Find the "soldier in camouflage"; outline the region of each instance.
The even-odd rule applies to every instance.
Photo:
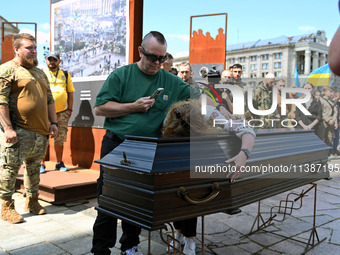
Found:
[[[256,88],[253,97],[253,104],[255,109],[262,110],[267,110],[271,108],[272,104],[272,89],[275,84],[275,78],[274,74],[270,73],[268,73],[265,77],[265,78],[264,82],[259,84]],[[256,119],[261,119],[264,124],[260,127],[263,128],[272,128],[272,121],[269,120],[272,119],[277,119],[275,115],[275,113],[268,115],[255,116]]]
[[[40,179],[40,163],[45,153],[48,136],[55,137],[58,132],[54,101],[49,86],[48,80],[44,72],[36,67],[38,63],[37,58],[36,41],[32,35],[23,33],[14,36],[13,41],[13,47],[15,55],[14,59],[5,63],[0,66],[0,122],[1,126],[0,139],[1,148],[0,191],[0,197],[2,201],[1,210],[1,219],[13,223],[18,223],[23,221],[23,217],[15,210],[14,203],[12,196],[15,191],[15,184],[19,169],[24,162],[25,164],[24,178],[25,182],[26,200],[25,211],[37,214],[47,213],[38,202],[38,190]]]

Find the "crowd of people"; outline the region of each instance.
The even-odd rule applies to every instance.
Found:
[[[297,88],[296,84],[290,86],[286,79],[278,78],[272,73],[267,73],[263,80],[259,81],[256,87],[254,88],[242,81],[242,65],[235,64],[220,73],[220,80],[215,80],[215,83],[237,86],[241,89],[244,95],[244,106],[245,112],[241,115],[234,114],[235,117],[251,121],[253,128],[259,128],[263,129],[272,128],[300,128],[306,130],[314,130],[315,134],[328,145],[332,147],[328,155],[340,155],[340,151],[338,150],[339,138],[340,106],[340,92],[335,92],[334,88],[330,86],[324,87],[314,87],[311,82],[304,83],[302,88],[306,90],[305,92],[310,95],[310,100],[302,104],[308,111],[311,115],[306,115],[301,109],[294,104],[285,104],[286,108],[282,110],[282,88]],[[215,88],[223,104],[218,104],[216,108],[224,107],[228,112],[233,113],[234,107],[234,100],[233,93],[228,88]],[[199,87],[198,83],[192,79],[193,73],[191,66],[188,62],[184,62],[178,65],[178,76],[195,88]],[[252,106],[257,110],[264,111],[272,109],[274,106],[275,110],[271,113],[266,115],[253,114],[249,109],[248,102],[248,89],[252,87]],[[301,99],[306,97],[306,94],[291,91],[284,96],[288,99]],[[277,95],[277,105],[274,105],[273,94],[274,90]],[[218,103],[218,96],[214,98]],[[214,86],[214,81],[209,85]]]
[[[72,77],[78,77],[95,76],[108,74],[125,63],[126,43],[126,20],[125,15],[127,8],[125,3],[121,1],[120,6],[113,13],[109,10],[94,9],[90,14],[84,10],[79,6],[75,8],[76,3],[66,4],[55,10],[55,21],[56,27],[54,51],[59,53],[61,61],[61,68],[68,70]],[[73,7],[73,15],[69,14]]]

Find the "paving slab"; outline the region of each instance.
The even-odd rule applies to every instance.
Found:
[[[269,247],[270,249],[278,252],[284,254],[290,255],[294,255],[303,253],[306,246],[305,244],[302,244],[298,242],[288,240],[284,240]]]
[[[214,252],[217,254],[222,254],[227,255],[225,254],[232,255],[249,255],[253,253],[250,251],[246,251],[240,248],[241,247],[233,246],[227,246],[225,247],[213,249],[213,253]]]
[[[10,252],[11,255],[44,255],[59,255],[64,254],[67,252],[66,251],[50,243],[46,242],[45,243],[35,244],[37,245],[32,245],[28,247],[21,248]]]

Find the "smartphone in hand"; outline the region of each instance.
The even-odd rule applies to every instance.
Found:
[[[150,99],[155,99],[156,100],[159,95],[164,91],[164,88],[158,88],[150,97]]]

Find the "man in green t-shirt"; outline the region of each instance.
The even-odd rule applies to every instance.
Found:
[[[161,64],[166,60],[167,43],[163,35],[155,30],[146,35],[138,49],[141,59],[136,63],[121,67],[110,74],[103,86],[97,97],[94,110],[96,115],[105,117],[104,127],[107,131],[103,138],[101,150],[101,157],[105,156],[123,141],[125,135],[133,135],[159,137],[161,134],[161,129],[163,121],[170,106],[177,101],[200,97],[200,93],[192,88],[178,77],[160,68]],[[110,254],[109,248],[115,246],[116,238],[117,219],[107,215],[98,211],[98,215],[94,224],[93,246],[91,252],[95,254]],[[120,240],[121,246],[122,254],[142,254],[138,245],[141,228],[123,221],[122,224],[123,234]],[[102,193],[103,177],[102,169],[98,181],[98,196]],[[150,97],[158,88],[164,88],[163,92],[158,98],[154,99]]]
[[[104,127],[107,131],[102,141],[101,154],[101,158],[109,153],[123,141],[125,135],[131,135],[157,137],[161,136],[161,132],[162,124],[168,110],[172,104],[178,101],[193,98],[197,99],[201,96],[200,92],[188,84],[178,77],[160,68],[162,63],[166,60],[167,43],[163,35],[156,31],[152,31],[145,36],[141,44],[138,48],[139,54],[141,59],[137,62],[120,68],[111,73],[108,77],[96,98],[95,107],[94,111],[96,115],[105,117]],[[91,252],[95,254],[110,254],[110,248],[115,245],[116,239],[117,219],[99,211],[94,226],[93,245]],[[122,254],[142,254],[138,245],[141,228],[122,221],[122,227],[123,233],[120,239]],[[98,182],[98,197],[102,194],[103,176],[102,168]],[[154,99],[150,97],[158,88],[162,88],[163,92],[158,98]],[[224,107],[220,107],[221,113],[226,116],[231,116]]]

